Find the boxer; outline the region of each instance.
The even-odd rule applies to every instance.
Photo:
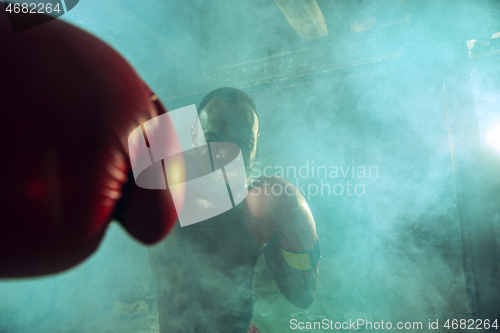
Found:
[[[281,292],[295,306],[306,308],[314,301],[319,274],[319,247],[314,219],[306,201],[299,191],[285,180],[275,177],[264,177],[250,181],[249,191],[245,200],[231,210],[204,221],[183,227],[177,225],[166,240],[148,249],[150,261],[156,284],[161,332],[259,332],[251,322],[253,311],[252,284],[254,269],[258,257],[264,253],[267,264]],[[198,146],[200,141],[213,142],[231,142],[237,144],[241,149],[247,171],[256,156],[259,133],[259,120],[253,100],[242,91],[232,88],[220,88],[208,94],[199,105],[198,111],[200,124],[193,125],[192,136],[193,146]],[[224,159],[226,154],[222,151],[211,151],[212,159]],[[186,164],[194,165],[197,157],[186,156]],[[272,186],[282,187],[281,193],[277,190],[271,191]],[[211,204],[204,202],[197,209],[203,210],[203,205]]]

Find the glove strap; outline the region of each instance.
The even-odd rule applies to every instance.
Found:
[[[293,269],[304,273],[308,273],[314,271],[319,265],[319,261],[321,258],[319,243],[319,239],[317,236],[317,241],[312,249],[300,252],[287,250],[282,248],[280,242],[279,237],[277,232],[275,232],[272,241],[274,242],[279,246],[284,259],[288,266]]]

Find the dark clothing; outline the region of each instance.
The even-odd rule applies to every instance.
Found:
[[[255,264],[263,249],[263,245],[255,240],[246,227],[243,211],[248,211],[245,200],[235,208],[208,220],[184,227],[177,225],[169,236],[158,245],[150,249],[150,259],[157,289],[161,331],[181,333],[186,332],[232,332],[259,332],[254,325],[250,326],[253,310],[252,284]]]

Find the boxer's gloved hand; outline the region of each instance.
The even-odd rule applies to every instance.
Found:
[[[275,177],[262,177],[254,182],[246,198],[248,209],[243,211],[247,214],[245,219],[248,229],[255,239],[262,243],[266,243],[264,254],[268,267],[282,294],[294,305],[301,308],[308,308],[314,300],[318,284],[320,251],[313,217],[306,201],[298,189],[285,180]]]
[[[298,252],[306,251],[314,247],[317,240],[316,229],[313,217],[306,201],[298,189],[285,180],[277,177],[261,177],[253,182],[253,188],[249,190],[246,200],[250,211],[255,218],[248,219],[247,226],[255,239],[262,243],[268,243],[277,231],[281,247],[287,250]]]
[[[141,124],[165,111],[159,102],[127,62],[116,52],[103,42],[82,30],[57,19],[48,23],[13,34],[6,25],[1,25],[0,38],[0,107],[3,123],[0,137],[2,160],[0,169],[2,177],[0,235],[0,277],[20,277],[50,274],[72,267],[85,259],[97,248],[110,221],[116,217],[132,236],[144,243],[152,243],[164,238],[177,218],[169,190],[143,190],[134,183],[127,145],[129,133]],[[174,128],[164,129],[171,132],[168,145],[178,145]],[[6,20],[5,13],[0,13],[0,20]]]

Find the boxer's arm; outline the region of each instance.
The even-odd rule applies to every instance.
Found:
[[[314,220],[306,200],[298,190],[285,180],[274,177],[261,179],[253,189],[249,191],[247,198],[248,207],[254,218],[252,223],[246,223],[250,231],[257,240],[263,243],[267,243],[264,253],[267,264],[281,292],[294,305],[301,308],[307,308],[314,301],[319,275],[319,247]]]
[[[317,262],[315,267],[310,270],[299,270],[290,266],[286,261],[282,252],[282,248],[275,242],[271,240],[266,246],[264,250],[264,254],[268,267],[282,294],[294,305],[300,308],[308,308],[314,300],[317,288],[319,276],[319,262]]]

